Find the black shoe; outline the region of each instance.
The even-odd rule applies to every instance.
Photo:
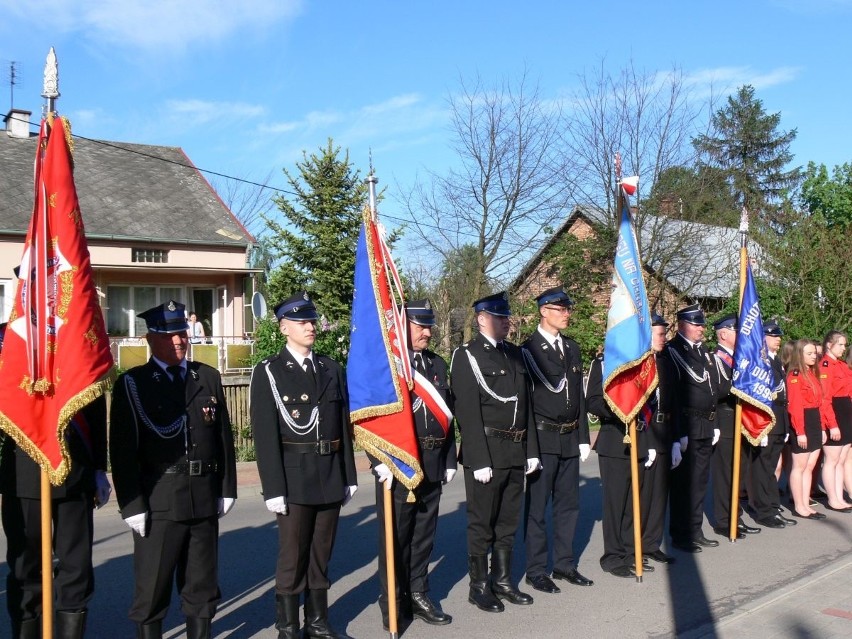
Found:
[[[608,572],[612,575],[619,577],[627,578],[636,576],[635,570],[630,566],[621,565]]]
[[[775,515],[768,518],[761,519],[755,520],[764,527],[778,529],[783,528],[787,525],[786,518],[784,518],[780,515]]]
[[[673,540],[671,545],[675,548],[684,552],[691,553],[697,553],[702,552],[702,546],[692,541],[687,541]]]
[[[696,537],[693,541],[699,545],[705,547],[716,547],[719,545],[719,541],[708,539],[702,534],[700,536]]]
[[[729,527],[718,527],[713,527],[713,531],[717,534],[721,536],[729,539],[730,531]],[[740,540],[745,539],[745,534],[741,531],[738,528],[735,539]]]
[[[811,513],[807,515],[801,515],[794,510],[792,512],[793,516],[799,518],[804,519],[815,520],[821,520],[826,519],[826,515],[817,512]]]
[[[746,534],[757,534],[761,532],[761,528],[750,526],[742,522],[740,522],[737,527],[739,532]]]
[[[432,602],[425,592],[412,592],[410,596],[412,613],[414,617],[422,620],[431,625],[446,625],[452,623],[452,617],[444,612]]]
[[[663,564],[670,564],[675,563],[675,558],[666,554],[662,550],[658,550],[648,553],[644,554],[643,557]]]
[[[540,575],[528,576],[524,579],[526,583],[536,590],[547,593],[560,593],[561,591],[547,575],[541,574]]]
[[[643,561],[642,568],[643,568],[643,572],[650,573],[655,571],[655,568],[651,565]],[[631,567],[634,572],[635,575],[635,572],[636,574],[635,565]]]
[[[839,508],[835,508],[827,504],[824,506],[829,510],[836,512],[844,513],[848,513],[852,512],[852,507]]]
[[[782,515],[778,515],[778,516],[786,526],[793,526],[797,524],[797,522],[793,519],[788,518]]]
[[[583,586],[592,586],[594,582],[580,574],[576,568],[573,568],[565,572],[554,570],[553,573],[553,579],[564,580],[574,585]]]

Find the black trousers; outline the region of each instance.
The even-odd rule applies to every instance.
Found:
[[[52,500],[53,552],[56,562],[54,572],[54,609],[60,611],[78,611],[86,608],[94,592],[94,573],[92,563],[93,525],[93,503],[91,495],[82,494]],[[7,605],[11,619],[19,620],[40,617],[42,606],[41,555],[41,500],[3,495],[3,526],[7,536]]]
[[[289,515],[277,515],[279,538],[279,547],[276,570],[276,594],[285,595],[297,595],[306,590],[328,590],[330,586],[328,575],[328,566],[334,544],[341,505],[340,501],[332,504],[316,505],[289,504]]]
[[[213,618],[221,597],[218,585],[218,518],[215,516],[182,521],[151,519],[148,534],[145,538],[134,532],[134,559],[135,589],[133,602],[128,617],[137,624],[147,624],[164,618],[168,611],[173,585],[175,581],[181,602],[181,609],[186,617]]]
[[[602,525],[604,552],[600,559],[600,564],[603,570],[609,572],[620,566],[633,566],[635,548],[633,532],[633,516],[630,462],[629,458],[617,457],[605,457],[598,455],[602,490]]]
[[[712,438],[689,439],[687,450],[683,454],[682,463],[671,473],[670,496],[670,534],[674,541],[689,542],[703,535],[702,527],[703,521],[703,507],[708,483],[712,450]]]
[[[442,482],[431,482],[424,480],[414,489],[415,503],[406,502],[409,490],[395,480],[391,490],[393,502],[393,521],[397,599],[402,594],[409,594],[413,592],[429,592],[428,567],[433,548],[438,519],[439,504],[442,491]],[[375,485],[379,547],[378,554],[380,588],[380,605],[386,610],[388,596],[385,547],[384,506],[385,486],[376,480]]]
[[[573,541],[579,514],[579,457],[564,458],[553,454],[541,454],[542,471],[529,476],[527,480],[525,511],[526,572],[528,576],[547,574],[548,548],[548,533],[546,525],[546,513],[548,502],[552,502],[553,546],[553,568],[564,573],[577,567],[573,549]]]
[[[731,502],[731,491],[733,476],[733,458],[734,438],[720,438],[713,450],[711,465],[711,476],[713,484],[713,507],[715,526],[728,528],[730,524]],[[746,440],[742,439],[740,462],[739,488],[746,486],[748,476],[750,445]],[[743,511],[739,504],[739,494],[735,502],[738,522],[742,519]]]
[[[669,451],[658,451],[656,459],[650,468],[644,469],[640,493],[640,506],[642,533],[642,553],[648,553],[659,551],[663,540],[665,519],[668,502],[669,482],[671,459]]]
[[[777,514],[780,503],[778,484],[775,474],[776,467],[784,446],[784,435],[769,435],[767,447],[750,447],[750,468],[753,492],[752,497],[753,506],[756,512],[756,519],[767,519]]]
[[[515,468],[494,468],[491,482],[483,484],[475,480],[472,469],[465,467],[464,472],[468,522],[467,531],[468,553],[472,555],[487,555],[490,546],[495,549],[512,550],[514,543],[514,538],[520,518],[521,504],[524,487],[524,469],[519,467]]]

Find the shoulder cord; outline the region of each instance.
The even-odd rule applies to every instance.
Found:
[[[705,368],[701,377],[699,377],[677,351],[675,348],[669,348],[669,352],[677,366],[682,369],[697,383],[701,384],[710,379],[709,372]]]
[[[566,399],[569,399],[568,395],[567,380],[567,375],[563,372],[559,385],[555,387],[550,384],[544,374],[538,366],[531,352],[524,348],[523,347],[522,352],[524,357],[530,369],[546,388],[552,393],[560,393],[564,390],[566,395]]]
[[[726,373],[722,358],[717,354],[714,358],[716,363],[716,367],[720,376],[724,378],[727,381],[731,381],[727,373]]]
[[[470,352],[469,350],[465,350],[475,378],[480,387],[492,398],[500,402],[505,403],[514,402],[514,409],[512,426],[516,424],[518,397],[517,395],[509,397],[502,397],[494,393],[492,389],[487,385],[482,375],[481,371],[475,358]]]
[[[289,414],[279,394],[275,380],[269,367],[269,363],[266,363],[265,368],[275,402],[281,416],[284,421],[293,433],[297,435],[304,435],[310,432],[316,425],[318,421],[319,406],[314,406],[308,421],[305,425],[299,425]]]
[[[170,439],[175,437],[183,431],[186,423],[186,413],[182,415],[169,425],[161,426],[153,423],[145,411],[142,405],[135,382],[132,376],[128,375],[126,378],[126,386],[132,403],[135,408],[137,413],[147,428],[163,439]]]

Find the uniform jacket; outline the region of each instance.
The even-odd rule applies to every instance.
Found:
[[[538,430],[537,434],[540,452],[567,457],[579,457],[579,444],[589,444],[590,440],[583,387],[583,367],[579,344],[559,334],[565,358],[560,357],[560,353],[536,330],[524,343],[522,347],[552,388],[558,387],[563,377],[567,378],[566,389],[558,393],[550,392],[527,361],[529,378],[532,384],[532,405],[536,424],[543,422],[554,424],[569,423],[577,419],[579,428],[569,433]]]
[[[770,434],[774,436],[786,436],[791,430],[788,408],[788,399],[786,383],[786,378],[780,358],[776,355],[775,357],[770,357],[771,366],[773,371],[773,390],[774,398],[772,404],[772,408],[776,421]]]
[[[466,467],[476,470],[487,467],[502,468],[525,466],[527,458],[539,458],[538,442],[529,395],[528,377],[520,347],[505,341],[505,352],[498,351],[484,336],[480,334],[454,351],[451,367],[451,387],[462,441],[460,459]],[[522,441],[518,442],[485,435],[484,427],[502,430],[527,430]],[[467,353],[475,359],[485,384],[495,395],[505,398],[517,396],[517,402],[500,402],[479,386]]]
[[[222,497],[236,498],[236,468],[232,429],[219,373],[211,367],[197,362],[187,362],[184,396],[178,396],[167,374],[152,360],[145,364],[131,369],[119,378],[114,388],[110,417],[110,452],[116,496],[123,518],[150,511],[152,518],[177,521],[214,516],[218,513],[218,499]],[[191,476],[187,473],[166,473],[163,468],[190,461],[215,462],[217,471]],[[183,415],[186,420],[185,427],[163,437],[153,429],[178,423]]]
[[[735,413],[737,398],[731,391],[732,387],[732,367],[729,363],[733,356],[720,346],[716,350],[714,355],[719,377],[719,385],[716,424],[716,428],[720,428],[720,438],[734,439]]]
[[[457,469],[457,456],[455,438],[455,429],[451,418],[448,431],[443,446],[431,449],[425,448],[419,443],[421,463],[426,479],[432,482],[442,481],[447,468]],[[430,350],[424,350],[422,354],[426,371],[426,377],[434,386],[449,408],[453,411],[453,402],[448,379],[448,371],[446,361]],[[439,438],[445,437],[442,428],[433,415],[424,405],[417,410],[413,412],[417,437],[422,438],[432,437]],[[412,402],[417,397],[412,393]]]
[[[673,363],[677,376],[675,384],[679,402],[679,410],[674,414],[675,430],[683,436],[698,439],[712,439],[714,429],[718,427],[716,420],[709,418],[711,412],[715,416],[719,394],[720,376],[714,357],[702,346],[700,352],[694,349],[680,334],[676,334],[668,343],[663,352]],[[704,415],[694,414],[697,410]]]
[[[285,347],[277,354],[262,361],[253,370],[250,389],[250,413],[259,473],[265,500],[284,495],[290,503],[309,505],[331,504],[343,501],[345,486],[357,485],[346,384],[342,368],[333,359],[313,353],[317,380],[316,385]],[[282,442],[315,444],[319,441],[339,441],[338,450],[321,455],[314,450],[307,453],[283,449]],[[280,414],[283,409],[297,425],[307,425],[314,408],[318,409],[318,424],[304,433],[295,432]],[[279,408],[270,381],[271,373],[281,404]]]
[[[105,396],[101,396],[82,409],[74,419],[77,425],[69,424],[66,433],[66,443],[71,459],[71,466],[68,476],[62,485],[50,487],[52,499],[60,499],[70,495],[95,494],[95,470],[107,471],[106,402]],[[4,493],[30,499],[40,499],[41,468],[8,436],[3,444],[2,459]],[[88,443],[80,433],[79,428],[88,431]]]
[[[587,389],[586,404],[588,411],[600,418],[601,426],[596,442],[595,449],[599,456],[626,458],[630,458],[630,445],[624,442],[627,431],[627,425],[618,418],[611,410],[604,397],[602,380],[603,357],[598,357],[592,362]],[[647,430],[637,431],[637,455],[639,459],[647,456],[649,446],[648,441],[650,434]]]
[[[678,408],[678,397],[675,385],[677,374],[670,359],[662,354],[655,354],[655,358],[658,376],[658,386],[656,391],[657,406],[651,423],[646,434],[648,438],[648,447],[656,450],[658,454],[668,454],[674,441],[680,438],[681,434],[675,431],[674,415]]]
[[[830,399],[823,390],[818,378],[809,374],[802,374],[797,370],[793,370],[788,373],[787,384],[790,420],[793,429],[797,435],[805,435],[805,409],[812,408],[819,408],[821,425],[824,431],[836,426],[830,424],[827,415],[827,406],[830,406]]]
[[[829,401],[824,409],[829,412],[829,422],[837,426],[837,419],[832,400],[836,398],[852,398],[852,370],[844,361],[833,358],[824,354],[817,366],[821,384]]]

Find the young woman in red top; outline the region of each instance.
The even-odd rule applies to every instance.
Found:
[[[792,465],[789,482],[794,504],[793,514],[798,517],[812,519],[822,519],[826,516],[817,512],[808,505],[813,471],[820,453],[821,448],[826,439],[824,427],[823,406],[827,403],[816,372],[817,351],[815,346],[810,340],[802,339],[797,341],[791,358],[789,372],[787,376],[788,408],[790,418],[796,437],[791,443]]]
[[[845,334],[833,329],[826,336],[823,342],[823,355],[818,368],[821,383],[829,400],[826,409],[829,423],[833,426],[830,430],[824,449],[822,476],[823,485],[826,491],[829,509],[842,512],[852,512],[852,505],[844,500],[844,472],[850,453],[852,442],[852,372],[843,360],[843,356],[847,347],[847,338]]]

